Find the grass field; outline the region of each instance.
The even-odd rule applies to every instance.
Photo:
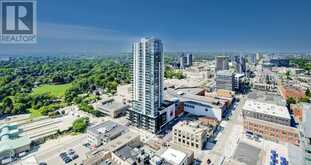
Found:
[[[53,96],[58,97],[63,97],[65,93],[65,91],[71,87],[73,85],[70,83],[66,84],[58,85],[43,85],[33,89],[32,95],[33,94],[41,94],[48,93]]]

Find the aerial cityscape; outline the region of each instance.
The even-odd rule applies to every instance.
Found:
[[[137,0],[130,2],[116,0],[112,2],[105,1],[83,2],[78,0],[57,5],[58,2],[29,0],[2,0],[0,4],[1,11],[0,56],[0,165],[255,165],[311,165],[311,2],[307,1],[288,1],[270,2],[266,0],[250,2],[227,2],[162,1],[148,2]],[[262,23],[271,26],[269,30],[265,29]],[[297,27],[290,25],[296,23]]]

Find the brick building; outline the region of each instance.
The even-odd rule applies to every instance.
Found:
[[[253,100],[247,100],[243,108],[244,126],[244,130],[245,132],[254,134],[265,139],[273,141],[279,143],[289,143],[299,145],[300,141],[299,140],[299,131],[297,128],[291,127],[290,121],[291,119],[288,111],[286,107],[270,103],[266,103],[260,102]]]

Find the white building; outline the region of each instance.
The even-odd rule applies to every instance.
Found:
[[[234,82],[233,83],[235,92],[236,91],[241,91],[243,87],[242,82],[242,81],[245,76],[245,74],[235,74],[234,77]]]
[[[87,129],[88,138],[88,142],[90,143],[92,147],[96,147],[105,144],[127,132],[128,132],[128,128],[127,128],[124,126],[123,126],[111,121],[106,121],[106,122],[99,124]]]
[[[168,148],[161,156],[161,158],[165,159],[168,162],[174,165],[187,165],[192,163],[187,161],[189,160],[188,159],[187,154],[181,151],[170,148]]]
[[[222,118],[223,109],[222,109],[218,106],[214,106],[214,105],[202,102],[200,102],[196,101],[196,102],[191,101],[188,101],[184,102],[184,111],[198,116],[204,116],[214,118],[221,122]]]

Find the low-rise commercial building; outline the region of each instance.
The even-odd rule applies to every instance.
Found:
[[[20,136],[22,130],[17,127],[17,125],[9,124],[11,125],[5,124],[1,126],[0,127],[0,164],[11,162],[12,159],[17,156],[21,153],[30,151],[31,147],[31,145],[30,147],[31,141],[28,137],[24,137]]]
[[[244,117],[244,130],[248,133],[252,133],[258,136],[271,141],[278,143],[289,143],[297,145],[301,144],[300,143],[299,136],[299,132],[297,128],[292,127],[274,123],[266,121],[248,117]]]
[[[169,148],[168,148],[159,156],[167,162],[167,164],[176,165],[191,165],[194,159],[194,152],[190,150],[188,150],[174,145]],[[159,163],[159,160],[158,161]]]
[[[111,121],[107,121],[103,123],[102,123],[87,129],[88,138],[88,142],[90,143],[92,147],[96,147],[101,145],[106,144],[112,140],[129,131],[127,127],[123,126]]]
[[[149,162],[149,155],[145,153],[142,147],[143,147],[143,143],[139,142],[138,143],[134,143],[128,144],[112,152],[112,156],[111,160],[112,164],[119,165],[141,165],[145,164]]]
[[[176,89],[178,90],[170,89],[166,90],[166,98],[170,100],[177,100],[178,104],[176,107],[177,107],[178,113],[175,114],[180,114],[183,112],[191,113],[191,114],[199,116],[203,116],[212,118],[216,118],[219,121],[221,121],[224,115],[230,106],[233,98],[224,98],[215,96],[211,96],[205,95],[205,90],[201,88],[189,88],[185,89]]]
[[[275,84],[270,84],[258,82],[252,82],[252,87],[255,89],[265,91],[273,92],[277,91],[277,85]]]
[[[281,86],[280,88],[280,92],[284,99],[289,99],[287,98],[291,97],[297,100],[297,101],[303,98],[304,98],[305,94],[305,91],[303,90],[299,87],[288,86],[284,85],[286,86]]]
[[[112,98],[110,98],[110,99],[98,101],[98,102],[94,104],[94,108],[105,115],[107,115],[113,118],[115,118],[121,116],[121,115],[126,113],[126,110],[130,107],[127,104],[120,102],[117,101]]]
[[[243,108],[244,125],[244,129],[247,133],[251,133],[259,136],[265,139],[273,141],[279,143],[291,143],[297,145],[300,143],[299,138],[299,133],[298,129],[290,126],[290,116],[288,111],[285,106],[280,106],[275,104],[267,103],[260,102],[252,100],[247,100]]]
[[[212,129],[208,129],[210,128],[204,126],[197,122],[178,122],[173,128],[173,143],[180,146],[195,150],[201,150],[204,145],[207,139],[212,133]]]
[[[83,163],[81,164],[90,165],[100,165],[105,163],[110,164],[112,163],[113,152],[114,152],[121,148],[130,144],[136,144],[140,142],[140,136],[136,133],[129,131],[114,139],[105,145],[103,145],[99,147],[94,150],[89,151],[91,152],[86,153],[87,159],[83,160]]]

